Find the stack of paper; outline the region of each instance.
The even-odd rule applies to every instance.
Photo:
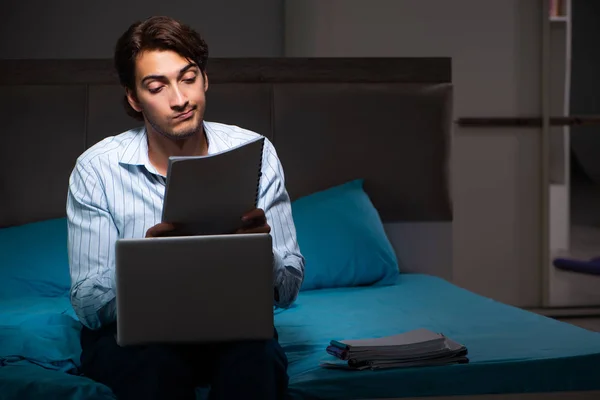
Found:
[[[400,334],[373,339],[347,340],[340,341],[332,340],[326,350],[331,355],[336,357],[330,360],[323,360],[320,365],[327,368],[362,369],[379,369],[397,367],[406,367],[442,365],[468,362],[466,347],[440,334],[424,329],[419,329]]]

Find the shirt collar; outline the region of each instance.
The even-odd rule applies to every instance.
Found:
[[[132,137],[119,159],[119,163],[127,165],[145,166],[148,171],[154,174],[159,174],[155,167],[151,163],[148,156],[148,149],[147,134],[145,126],[131,131]],[[203,120],[204,131],[207,139],[208,149],[208,154],[212,154],[216,149],[217,151],[216,144],[211,131]]]
[[[138,129],[130,131],[133,136],[122,153],[119,159],[119,163],[129,165],[145,165],[149,163],[148,154],[148,146],[145,126]]]

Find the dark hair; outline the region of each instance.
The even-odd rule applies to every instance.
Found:
[[[163,16],[155,16],[142,21],[135,22],[127,29],[117,41],[114,56],[114,64],[118,74],[121,85],[135,92],[135,64],[137,56],[144,51],[153,50],[171,50],[183,57],[195,62],[204,74],[208,57],[208,46],[201,36],[190,27],[171,18]],[[143,114],[132,109],[125,95],[124,104],[127,114],[138,120],[143,121]]]

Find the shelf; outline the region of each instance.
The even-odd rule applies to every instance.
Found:
[[[568,22],[569,19],[568,16],[552,16],[549,18],[550,22],[562,23],[560,22],[564,23]]]

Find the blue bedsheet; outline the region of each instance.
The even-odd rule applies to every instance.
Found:
[[[275,319],[281,342],[289,358],[290,391],[296,399],[347,399],[497,393],[600,389],[600,334],[588,331],[492,301],[461,289],[438,278],[404,274],[395,286],[322,290],[302,292],[292,308],[277,312]],[[76,400],[91,399],[115,399],[109,388],[78,375],[79,351],[79,327],[67,297],[0,299],[0,394],[8,399],[33,398]],[[371,371],[326,370],[319,367],[319,360],[329,357],[324,350],[331,339],[350,339],[389,335],[421,327],[441,332],[466,345],[469,350],[470,364],[449,366]]]
[[[81,350],[79,343],[81,324],[76,318],[67,296],[58,297],[28,297],[0,298],[0,366],[23,364],[32,364],[39,365],[47,369],[76,373],[78,367]]]
[[[86,400],[101,400],[114,399],[112,392],[105,386],[79,375],[79,360],[81,351],[79,340],[81,325],[76,318],[67,296],[51,297],[29,297],[0,298],[0,397],[4,399]]]
[[[289,357],[290,388],[297,398],[346,399],[400,397],[434,395],[460,395],[494,393],[533,392],[600,389],[600,334],[495,302],[459,288],[443,280],[429,276],[403,274],[395,286],[322,290],[302,293],[294,307],[279,313],[276,317],[281,342]],[[371,371],[324,370],[318,366],[319,360],[329,357],[324,350],[330,339],[354,339],[389,335],[421,327],[442,333],[468,346],[470,363],[450,366]]]
[[[87,378],[58,371],[27,363],[21,363],[8,366],[0,367],[0,398],[8,400],[34,399],[47,400],[115,400],[116,398],[110,389]]]

